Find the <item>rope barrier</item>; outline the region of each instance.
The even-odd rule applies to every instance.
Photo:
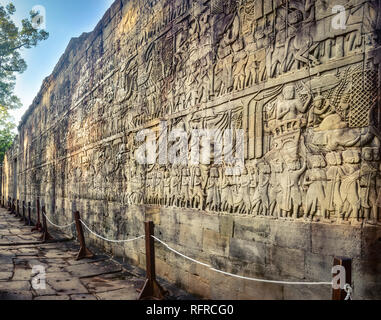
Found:
[[[352,287],[348,284],[347,283],[344,287],[344,290],[347,294],[345,298],[345,301],[352,300],[352,295],[353,291]]]
[[[42,213],[50,224],[58,228],[66,228],[70,227],[76,223],[74,222],[73,222],[67,225],[61,226],[58,225],[54,223],[48,218],[46,214],[42,212]]]
[[[167,244],[165,243],[161,240],[154,236],[151,237],[166,247],[171,251],[178,255],[195,263],[199,264],[208,268],[213,268],[210,265],[200,262],[185,255],[179,252],[172,248]]]
[[[113,240],[105,238],[94,232],[81,220],[79,220],[86,229],[92,234],[98,238],[99,238],[108,242],[115,243],[125,243],[135,241],[145,237],[143,235],[132,239],[124,240]]]
[[[246,280],[251,281],[284,285],[328,285],[332,286],[334,281],[328,282],[314,282],[292,281],[283,281],[263,279],[256,278],[237,275],[217,269],[210,265],[206,263],[201,262],[190,257],[176,250],[171,247],[166,243],[160,239],[156,237],[151,232],[151,237],[172,252],[194,263],[204,266],[212,271],[232,277]],[[144,235],[139,236],[135,238],[124,240],[114,240],[106,238],[96,233],[89,228],[84,221],[82,221],[78,216],[77,222],[79,221],[85,228],[85,229],[96,237],[105,241],[113,243],[123,243],[132,242],[141,239],[145,237]],[[350,284],[345,284],[343,289],[346,294],[345,300],[352,300],[353,289]],[[58,225],[52,222],[44,212],[42,212],[43,215],[52,226],[59,228],[66,228],[70,227],[76,223],[75,221],[67,225]],[[23,209],[24,208],[38,209],[36,207],[28,206],[23,205]]]
[[[204,266],[208,268],[213,271],[226,275],[237,278],[253,281],[267,283],[279,284],[290,285],[331,285],[334,283],[330,282],[296,282],[282,281],[270,280],[254,278],[246,277],[233,274],[216,269],[209,265],[196,260],[189,257],[177,251],[161,240],[154,236],[151,237],[163,245],[168,249],[184,258],[189,260],[193,262]]]

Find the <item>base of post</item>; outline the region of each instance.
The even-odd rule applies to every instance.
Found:
[[[158,280],[152,280],[146,279],[146,281],[143,287],[140,292],[138,299],[139,300],[164,300],[166,296],[168,293],[168,291],[164,290],[157,281]]]
[[[91,259],[95,256],[94,255],[87,247],[85,248],[83,248],[81,247],[79,252],[76,258],[76,261],[87,258],[90,259]]]
[[[45,242],[50,241],[55,239],[48,233],[50,232],[44,231],[42,236],[40,238],[41,241]]]
[[[37,223],[35,227],[33,228],[32,228],[31,232],[38,231],[38,232],[42,232],[42,227],[41,223]]]

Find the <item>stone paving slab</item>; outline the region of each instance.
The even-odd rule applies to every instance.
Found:
[[[122,271],[122,267],[116,263],[110,260],[105,260],[107,261],[96,262],[65,267],[65,270],[73,276],[81,278],[91,277],[109,273],[114,273]]]
[[[107,255],[92,249],[97,255],[92,259],[75,260],[79,247],[78,243],[58,231],[51,229],[49,231],[55,240],[48,243],[41,243],[40,239],[41,233],[31,233],[31,227],[27,227],[5,209],[0,208],[0,300],[135,300],[138,296],[137,290],[143,286],[145,272],[139,268],[123,265],[119,262],[112,259]],[[46,286],[42,289],[32,289],[33,278],[37,275],[32,272],[34,266],[41,266],[45,268],[46,276]],[[191,296],[170,284],[166,284],[173,296],[168,298],[174,299]]]

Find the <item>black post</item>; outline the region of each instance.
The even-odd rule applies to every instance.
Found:
[[[80,214],[77,210],[74,214],[75,221],[76,225],[77,236],[80,243],[80,249],[76,259],[77,261],[86,258],[92,258],[95,256],[94,255],[86,246],[83,230],[81,221],[80,220]]]
[[[32,226],[33,224],[31,218],[31,202],[28,202],[28,226]]]
[[[42,227],[40,219],[40,202],[38,198],[36,202],[37,204],[37,220],[36,224],[34,228],[32,228],[32,232],[36,231],[41,232],[42,232]]]
[[[344,258],[336,257],[335,256],[333,266],[338,266],[336,265],[343,266],[345,269],[345,284],[349,284],[351,287],[352,283],[352,275],[351,277],[352,269],[352,259],[348,258]],[[345,300],[347,294],[344,289],[333,289],[332,292],[332,300]]]
[[[43,235],[41,236],[41,240],[44,242],[46,242],[50,240],[53,240],[53,237],[49,234],[48,229],[46,217],[46,213],[45,206],[42,206],[42,215],[43,225],[42,229]]]
[[[153,235],[154,237],[154,222],[150,221],[145,223],[145,235],[146,257],[146,280],[142,290],[141,291],[138,300],[163,300],[167,293],[160,285],[156,280],[155,263],[155,249]]]

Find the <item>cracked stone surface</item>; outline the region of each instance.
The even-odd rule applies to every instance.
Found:
[[[131,266],[123,265],[101,252],[97,252],[93,259],[74,260],[79,248],[78,243],[59,232],[49,229],[50,234],[56,239],[48,243],[43,243],[39,240],[41,233],[31,232],[32,228],[23,224],[20,220],[3,208],[0,208],[0,300],[135,300],[138,296],[138,290],[144,285],[144,271]],[[163,281],[163,285],[170,293],[169,299],[192,298],[189,294]],[[37,266],[44,267],[46,279],[44,288],[34,289],[32,284],[36,283]]]

